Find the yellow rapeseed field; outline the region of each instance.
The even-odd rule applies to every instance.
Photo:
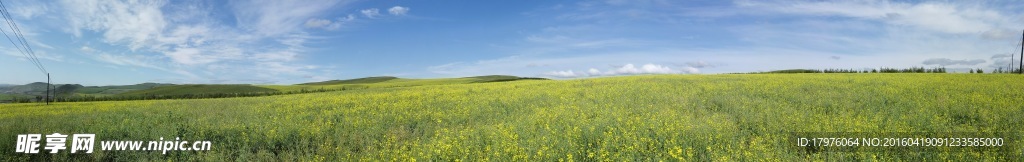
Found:
[[[1020,132],[1024,127],[1024,76],[1004,74],[745,74],[741,75],[661,75],[562,80],[544,80],[388,88],[243,98],[62,103],[46,106],[39,104],[0,104],[0,161],[47,160],[118,160],[287,161],[348,161],[359,160],[410,161],[662,161],[692,160],[705,161],[906,160],[998,161],[1021,159],[1020,133],[1010,133],[1007,141],[1015,150],[949,151],[883,151],[821,152],[805,151],[790,140],[793,132]],[[151,140],[180,137],[184,140],[207,140],[213,143],[210,151],[175,151],[164,154],[154,151],[97,151],[91,154],[71,155],[66,151],[55,154],[14,154],[15,135],[29,133],[54,134],[95,133],[98,140]]]

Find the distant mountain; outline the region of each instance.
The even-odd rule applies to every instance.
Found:
[[[515,81],[520,80],[549,80],[545,78],[538,78],[522,77],[506,75],[485,75],[487,76],[483,76],[465,77],[468,78],[476,79],[478,80],[473,82],[476,83],[497,82]]]
[[[76,84],[53,84],[50,90],[54,90],[63,86],[67,87],[60,93],[71,94],[101,94],[105,95],[110,94],[118,94],[131,91],[150,89],[155,87],[168,86],[174,84],[156,83],[141,83],[143,84],[127,85],[101,86],[83,86]],[[41,82],[36,82],[23,85],[0,86],[0,94],[12,94],[35,95],[44,95],[47,91],[47,83]],[[71,86],[64,86],[69,85]]]
[[[175,84],[157,83],[140,83],[142,84],[128,85],[124,85],[102,86],[88,86],[80,88],[75,93],[90,94],[118,94],[132,91],[150,89],[157,87],[168,86],[174,85]]]
[[[278,92],[278,90],[250,85],[244,84],[213,84],[209,85],[199,84],[194,85],[179,85],[161,86],[149,89],[133,91],[118,94],[118,96],[148,95],[185,95],[229,93],[259,93]]]
[[[387,76],[379,76],[377,77],[369,77],[353,79],[343,80],[332,80],[319,82],[315,82],[298,84],[299,85],[325,85],[346,84],[360,84],[377,83],[391,80],[398,79],[397,77]]]
[[[31,83],[24,85],[19,85],[11,86],[0,88],[0,93],[19,94],[44,94],[46,90],[47,84],[48,83],[40,82],[33,82],[35,83]],[[58,85],[53,85],[56,86],[60,86]]]

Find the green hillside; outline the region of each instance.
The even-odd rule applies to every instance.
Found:
[[[161,86],[168,86],[174,84],[154,83],[144,83],[140,84],[130,85],[106,86],[88,86],[77,89],[76,93],[87,94],[118,94],[131,91],[148,89]]]
[[[0,87],[0,93],[25,94],[44,94],[46,90],[47,84],[48,83],[40,82],[29,83],[31,84],[22,85],[8,86],[4,87]],[[52,85],[55,87],[61,85]]]
[[[500,75],[490,75],[486,76],[481,76],[457,78],[416,79],[399,78],[391,77],[372,77],[344,80],[339,80],[320,82],[305,83],[294,85],[257,85],[257,86],[274,89],[284,92],[294,91],[322,89],[338,90],[343,89],[349,90],[354,89],[390,88],[397,87],[429,86],[434,85],[466,84],[473,83],[500,82],[506,81],[529,80],[548,80],[544,78],[527,78],[514,76]]]
[[[177,85],[161,86],[149,89],[133,91],[117,94],[120,96],[145,95],[178,95],[201,94],[231,93],[256,93],[277,92],[277,90],[273,89],[249,85],[242,85]]]
[[[378,77],[372,77],[344,80],[336,80],[289,85],[247,85],[211,84],[179,85],[155,83],[146,83],[133,85],[113,86],[91,86],[85,87],[75,84],[75,89],[60,89],[61,85],[56,85],[59,90],[56,98],[58,102],[114,101],[123,100],[179,99],[215,98],[236,97],[247,97],[288,94],[351,90],[424,86],[479,83],[516,81],[521,80],[547,80],[543,78],[530,78],[502,75],[490,75],[473,77],[455,78],[423,79],[409,79],[386,76]],[[0,88],[0,94],[14,94],[26,96],[40,96],[45,93],[45,83],[33,83],[33,84]]]
[[[316,82],[297,84],[300,85],[325,85],[346,84],[360,84],[377,83],[395,79],[399,79],[397,77],[385,76],[381,76],[379,77],[370,77],[353,79],[345,80],[333,80],[320,82]]]
[[[498,82],[514,81],[521,80],[549,80],[545,78],[535,78],[523,77],[504,75],[485,75],[487,76],[483,76],[467,77],[468,78],[477,79],[474,83]]]

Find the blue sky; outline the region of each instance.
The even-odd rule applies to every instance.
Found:
[[[799,68],[843,68],[912,67],[983,68],[987,71],[1008,65],[1024,28],[1024,4],[1017,1],[775,1],[726,0],[690,1],[653,0],[556,1],[415,1],[411,0],[363,1],[329,0],[265,1],[215,1],[19,0],[4,0],[5,4],[55,83],[76,83],[88,85],[117,85],[150,82],[173,83],[222,83],[285,84],[386,75],[410,78],[458,77],[499,74],[551,78],[572,78],[664,73],[699,74],[763,71]],[[0,69],[4,69],[0,83],[23,84],[46,79],[9,41],[0,44]]]

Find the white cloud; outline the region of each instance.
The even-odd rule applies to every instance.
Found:
[[[370,18],[375,18],[381,16],[380,12],[379,14],[379,9],[375,8],[369,8],[371,9],[367,9],[361,10],[361,12],[365,17]]]
[[[586,73],[576,73],[572,70],[560,71],[553,71],[542,74],[546,76],[565,78],[580,77],[595,76],[610,76],[627,75],[650,74],[670,74],[687,73],[691,74],[700,72],[697,69],[692,67],[685,67],[683,71],[678,71],[666,66],[648,63],[638,67],[633,64],[626,64],[603,72],[595,68],[589,68]]]
[[[81,30],[88,30],[102,32],[104,37],[107,42],[115,43],[126,42],[133,51],[144,47],[148,44],[152,43],[164,30],[168,24],[163,17],[163,12],[160,8],[166,3],[160,2],[138,2],[132,3],[120,1],[86,0],[67,0],[62,2],[66,11],[71,30],[76,36],[81,36]]]
[[[682,70],[683,73],[692,74],[697,74],[702,72],[697,68],[693,67],[692,67],[683,67]]]
[[[186,2],[169,5],[163,1],[135,1],[68,0],[59,2],[54,10],[67,11],[58,18],[68,23],[66,31],[78,37],[88,37],[95,33],[101,36],[102,41],[114,47],[100,49],[84,46],[79,49],[100,62],[123,66],[132,66],[155,69],[196,79],[239,78],[263,77],[254,79],[281,80],[282,76],[270,76],[269,74],[286,76],[310,74],[320,67],[296,63],[298,57],[306,52],[305,41],[314,37],[309,37],[303,27],[331,30],[340,28],[343,24],[354,20],[356,16],[350,15],[333,20],[312,18],[326,12],[334,6],[348,2],[344,0],[279,1],[241,1],[230,3],[226,7],[237,22],[224,22],[211,15],[219,9],[197,2]],[[130,53],[109,54],[107,50],[118,51],[119,46],[131,49]],[[268,76],[249,75],[256,70],[263,70]],[[274,69],[286,69],[277,74]],[[281,66],[294,66],[289,69]]]
[[[104,62],[111,63],[117,65],[130,66],[134,66],[150,68],[160,70],[167,71],[168,69],[157,66],[147,63],[149,61],[144,61],[145,58],[137,55],[114,55],[106,53],[97,53],[93,55],[94,59]]]
[[[580,75],[578,75],[571,70],[566,70],[568,71],[554,71],[546,73],[545,74],[545,75],[554,77],[565,78],[580,77]]]
[[[351,14],[347,15],[348,16],[338,18],[335,20],[329,20],[325,19],[313,18],[309,19],[305,24],[305,27],[310,28],[319,28],[327,30],[336,30],[340,28],[345,24],[353,21],[357,18],[353,15]]]
[[[690,67],[697,68],[704,68],[708,67],[712,67],[716,66],[712,64],[704,61],[697,61],[695,62],[687,62],[686,65]]]
[[[65,58],[61,55],[56,55],[50,54],[47,52],[39,50],[34,50],[35,52],[34,53],[37,59],[54,61],[63,62]],[[14,49],[7,47],[0,47],[0,53],[2,53],[16,58],[25,60],[29,60],[26,56],[26,55],[20,52],[16,49]],[[44,67],[46,66],[45,62],[42,63],[44,63]]]
[[[997,54],[995,55],[994,55],[990,58],[993,59],[998,59],[1010,57],[1014,56],[1011,54]]]
[[[1009,17],[991,10],[970,5],[959,5],[948,3],[929,2],[913,3],[882,1],[761,1],[735,1],[738,6],[750,9],[794,14],[826,16],[836,16],[854,18],[878,21],[897,26],[905,26],[951,34],[973,34],[1002,28],[1000,26],[1010,24]]]
[[[631,64],[627,64],[614,70],[606,72],[602,75],[622,75],[645,74],[664,74],[677,73],[669,67],[659,65],[651,64],[646,64],[638,68]]]
[[[653,7],[607,7],[607,5],[582,2],[577,6],[538,11],[526,14],[541,20],[569,21],[571,25],[561,24],[523,31],[522,45],[509,48],[514,50],[502,57],[448,66],[445,75],[465,76],[492,73],[547,76],[569,76],[567,72],[572,71],[573,76],[596,76],[615,73],[620,71],[639,72],[645,67],[635,63],[631,69],[621,64],[629,62],[671,66],[650,66],[651,71],[662,71],[666,68],[676,73],[718,73],[751,72],[803,68],[819,69],[828,68],[850,68],[907,67],[920,65],[922,60],[930,58],[960,58],[969,61],[988,58],[991,54],[1011,49],[1011,44],[1021,37],[1005,26],[1021,26],[1022,14],[1008,11],[1002,6],[991,6],[989,2],[961,1],[888,1],[864,0],[842,1],[748,1],[740,0],[732,5],[698,7],[710,10],[722,10],[728,14],[713,14],[711,18],[688,8],[698,8],[684,2],[662,1],[675,4]],[[750,20],[749,23],[723,25],[715,23],[726,19]],[[596,65],[618,65],[612,68],[596,67]],[[708,34],[675,34],[680,33],[705,33],[712,30]],[[1004,60],[1000,65],[1008,66]]]
[[[168,66],[161,65],[162,60],[158,57],[141,55],[119,55],[107,53],[88,46],[82,46],[79,50],[83,52],[84,55],[93,59],[94,60],[119,66],[138,67],[153,69],[175,74],[194,79],[200,77],[186,70],[167,68]]]
[[[31,19],[37,16],[45,15],[46,13],[50,12],[50,6],[45,3],[40,3],[28,0],[23,1],[8,1],[8,3],[5,3],[6,7],[10,9],[9,13],[16,16],[26,19]]]
[[[922,64],[927,65],[938,65],[942,66],[955,65],[975,65],[980,64],[985,62],[987,62],[981,59],[969,60],[954,60],[946,58],[934,58],[923,61]]]
[[[594,68],[591,68],[589,69],[587,74],[590,75],[594,76],[601,75],[601,71]]]
[[[328,11],[333,7],[340,4],[348,3],[348,1],[334,0],[314,0],[292,1],[268,0],[254,0],[252,1],[239,1],[233,4],[233,8],[239,24],[244,28],[250,29],[261,35],[266,35],[270,36],[283,35],[298,32],[301,25],[305,24],[311,17],[322,14]]]
[[[388,12],[392,15],[400,16],[402,15],[406,15],[407,13],[410,9],[407,7],[397,6],[391,7],[393,8],[388,9]]]
[[[993,55],[991,58],[992,62],[993,63],[988,66],[988,68],[997,69],[1004,69],[1002,70],[1010,69],[1014,69],[1018,68],[1019,64],[1019,57],[1013,54],[996,54],[998,55]]]
[[[88,46],[83,46],[79,48],[81,49],[80,50],[84,52],[92,52],[96,50]]]
[[[305,26],[311,28],[319,28],[324,27],[331,24],[332,22],[329,20],[314,18],[313,18],[306,21]]]

